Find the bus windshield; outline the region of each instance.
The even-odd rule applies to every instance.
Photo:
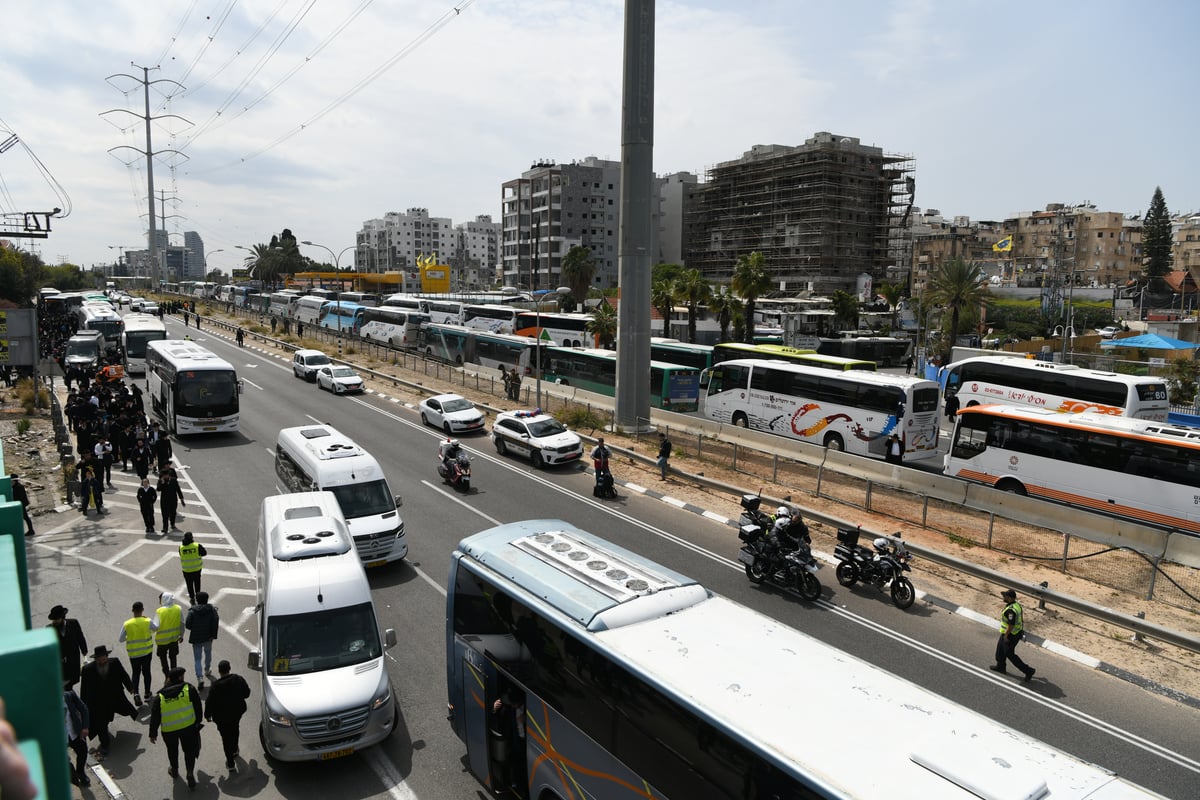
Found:
[[[236,373],[229,371],[188,371],[180,375],[176,409],[177,414],[188,416],[218,416],[236,412],[238,404]]]
[[[302,614],[273,616],[268,619],[264,658],[267,675],[301,674],[351,666],[364,663],[381,657],[382,652],[371,602],[364,604]]]
[[[396,508],[395,502],[384,479],[341,486],[322,487],[334,493],[344,515],[348,520],[394,512]]]

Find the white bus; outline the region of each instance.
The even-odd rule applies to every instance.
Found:
[[[399,293],[387,296],[383,301],[382,306],[394,308],[398,308],[410,311],[425,313],[425,303],[423,299],[413,295]]]
[[[456,300],[439,300],[423,298],[424,311],[429,315],[432,323],[460,325],[463,323],[463,303]]]
[[[466,744],[466,768],[496,794],[516,783],[513,796],[535,798],[810,800],[814,798],[892,798],[896,800],[977,800],[981,797],[1068,800],[1160,797],[1113,774],[708,590],[691,578],[559,520],[529,520],[498,526],[463,539],[452,554],[446,602],[447,700],[451,729]],[[882,734],[864,743],[842,734],[848,720],[869,720]]]
[[[549,338],[549,343],[566,347],[595,347],[596,343],[594,335],[587,331],[587,326],[591,318],[590,314],[543,312],[539,314],[531,311],[523,311],[518,314],[514,329],[515,334],[544,340]]]
[[[147,379],[152,411],[161,418],[167,431],[179,435],[214,432],[237,432],[239,424],[239,398],[242,386],[232,365],[191,340],[170,340],[150,341],[147,350]]]
[[[298,297],[292,311],[292,315],[297,322],[315,327],[319,324],[322,308],[329,302],[328,298],[313,294],[309,294]]]
[[[815,366],[804,366],[779,360],[739,359],[722,362],[710,370],[704,407],[705,416],[716,421],[747,427],[861,456],[885,458],[887,438],[894,433],[902,439],[904,462],[938,456],[938,384],[911,376],[861,371],[837,371]]]
[[[488,331],[494,333],[509,334],[513,333],[519,309],[511,305],[491,304],[465,304],[463,308],[462,318],[464,326],[475,329]]]
[[[122,342],[122,332],[124,328],[124,323],[121,317],[109,303],[84,302],[76,311],[79,330],[94,330],[100,332],[105,339],[106,349],[115,350]]]
[[[943,376],[945,399],[956,398],[960,409],[981,404],[997,403],[1037,407],[1065,413],[1089,412],[1166,422],[1169,409],[1166,383],[1160,378],[1130,375],[1086,369],[1076,366],[1015,357],[985,356],[965,359],[948,365]]]
[[[348,291],[339,293],[338,299],[347,303],[355,303],[367,307],[374,307],[379,305],[379,295],[374,293],[361,292],[355,291]]]
[[[123,317],[124,329],[122,336],[122,347],[124,355],[124,369],[129,374],[144,374],[146,370],[147,348],[149,342],[167,339],[166,327],[163,320],[152,314],[128,313]]]
[[[1200,434],[1200,430],[1157,422],[1090,413],[1062,414],[1051,410],[999,405],[982,405],[960,410],[951,447],[945,459],[945,474],[1022,495],[1036,497],[1153,526],[1200,534]]]
[[[281,290],[269,294],[269,300],[268,313],[273,316],[282,317],[292,317],[301,295],[294,290]]]
[[[417,346],[419,332],[422,325],[429,322],[429,316],[418,311],[386,306],[363,308],[363,322],[358,334],[362,339],[401,348],[413,348]]]

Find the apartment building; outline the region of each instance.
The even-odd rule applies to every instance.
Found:
[[[1013,235],[1012,258],[1015,262],[1020,282],[1026,285],[1037,285],[1045,278],[1065,285],[1070,279],[1078,286],[1106,287],[1122,285],[1139,277],[1141,270],[1141,219],[1118,212],[1103,212],[1088,204],[1070,206],[1052,202],[1043,211],[1021,212],[1003,222],[1003,235]]]
[[[356,254],[355,263],[359,272],[381,272],[403,271],[411,281],[417,278],[417,256],[437,254],[440,263],[452,263],[458,256],[459,237],[449,218],[431,217],[427,208],[410,208],[404,213],[388,212],[381,218],[365,221],[356,235]]]
[[[914,209],[910,219],[912,247],[912,273],[908,291],[914,296],[920,296],[925,290],[936,267],[947,260],[959,258],[976,262],[989,279],[996,277],[1002,282],[1012,282],[1011,258],[1007,254],[994,252],[992,246],[1004,237],[1001,224],[993,221],[973,221],[967,216],[957,216],[947,219],[936,209]]]
[[[456,290],[473,290],[489,288],[497,284],[500,267],[500,244],[501,224],[493,221],[491,215],[479,215],[472,221],[461,223],[454,228],[457,236],[457,251],[455,257],[447,262],[451,267],[451,285]]]
[[[1200,214],[1188,214],[1176,218],[1173,225],[1173,269],[1186,271],[1191,274],[1194,280],[1200,281]]]

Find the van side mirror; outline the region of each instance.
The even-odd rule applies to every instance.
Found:
[[[248,668],[255,671],[261,671],[262,667],[261,660],[261,654],[257,651],[250,651],[248,658]]]
[[[240,395],[244,393],[245,383],[244,379],[239,379],[237,385],[237,393]]]
[[[394,497],[395,504],[397,508],[401,507],[403,504],[402,496],[396,494]]]
[[[397,642],[396,633],[394,629],[389,628],[384,631],[385,648],[390,648],[395,646]]]

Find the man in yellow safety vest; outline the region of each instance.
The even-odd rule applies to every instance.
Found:
[[[160,606],[156,611],[155,621],[154,619],[156,652],[165,678],[170,669],[176,667],[180,643],[183,637],[182,610],[172,592],[161,592],[160,597]]]
[[[1015,590],[1007,589],[1000,593],[1006,604],[1000,619],[1000,635],[995,654],[995,663],[989,667],[994,671],[1007,674],[1006,665],[1008,661],[1024,674],[1024,682],[1031,682],[1036,670],[1023,662],[1015,652],[1016,645],[1024,638],[1023,609],[1017,598]]]
[[[154,697],[151,706],[149,737],[151,743],[156,744],[158,731],[161,726],[169,762],[168,774],[174,778],[179,778],[178,761],[178,750],[182,743],[188,788],[195,788],[197,784],[194,774],[195,763],[201,749],[200,722],[203,718],[202,701],[198,689],[184,681],[185,668],[177,667],[169,671],[166,684]]]
[[[132,606],[132,617],[124,622],[118,638],[120,642],[124,642],[131,665],[131,673],[134,692],[134,706],[140,708],[142,695],[137,693],[139,672],[143,675],[144,693],[149,700],[151,683],[151,665],[154,649],[152,634],[155,628],[155,623],[144,615],[144,604],[137,600]]]
[[[194,605],[196,601],[196,595],[201,591],[201,573],[203,566],[203,556],[207,555],[206,549],[200,544],[195,542],[192,534],[189,532],[184,534],[182,542],[179,547],[180,562],[190,603]]]

